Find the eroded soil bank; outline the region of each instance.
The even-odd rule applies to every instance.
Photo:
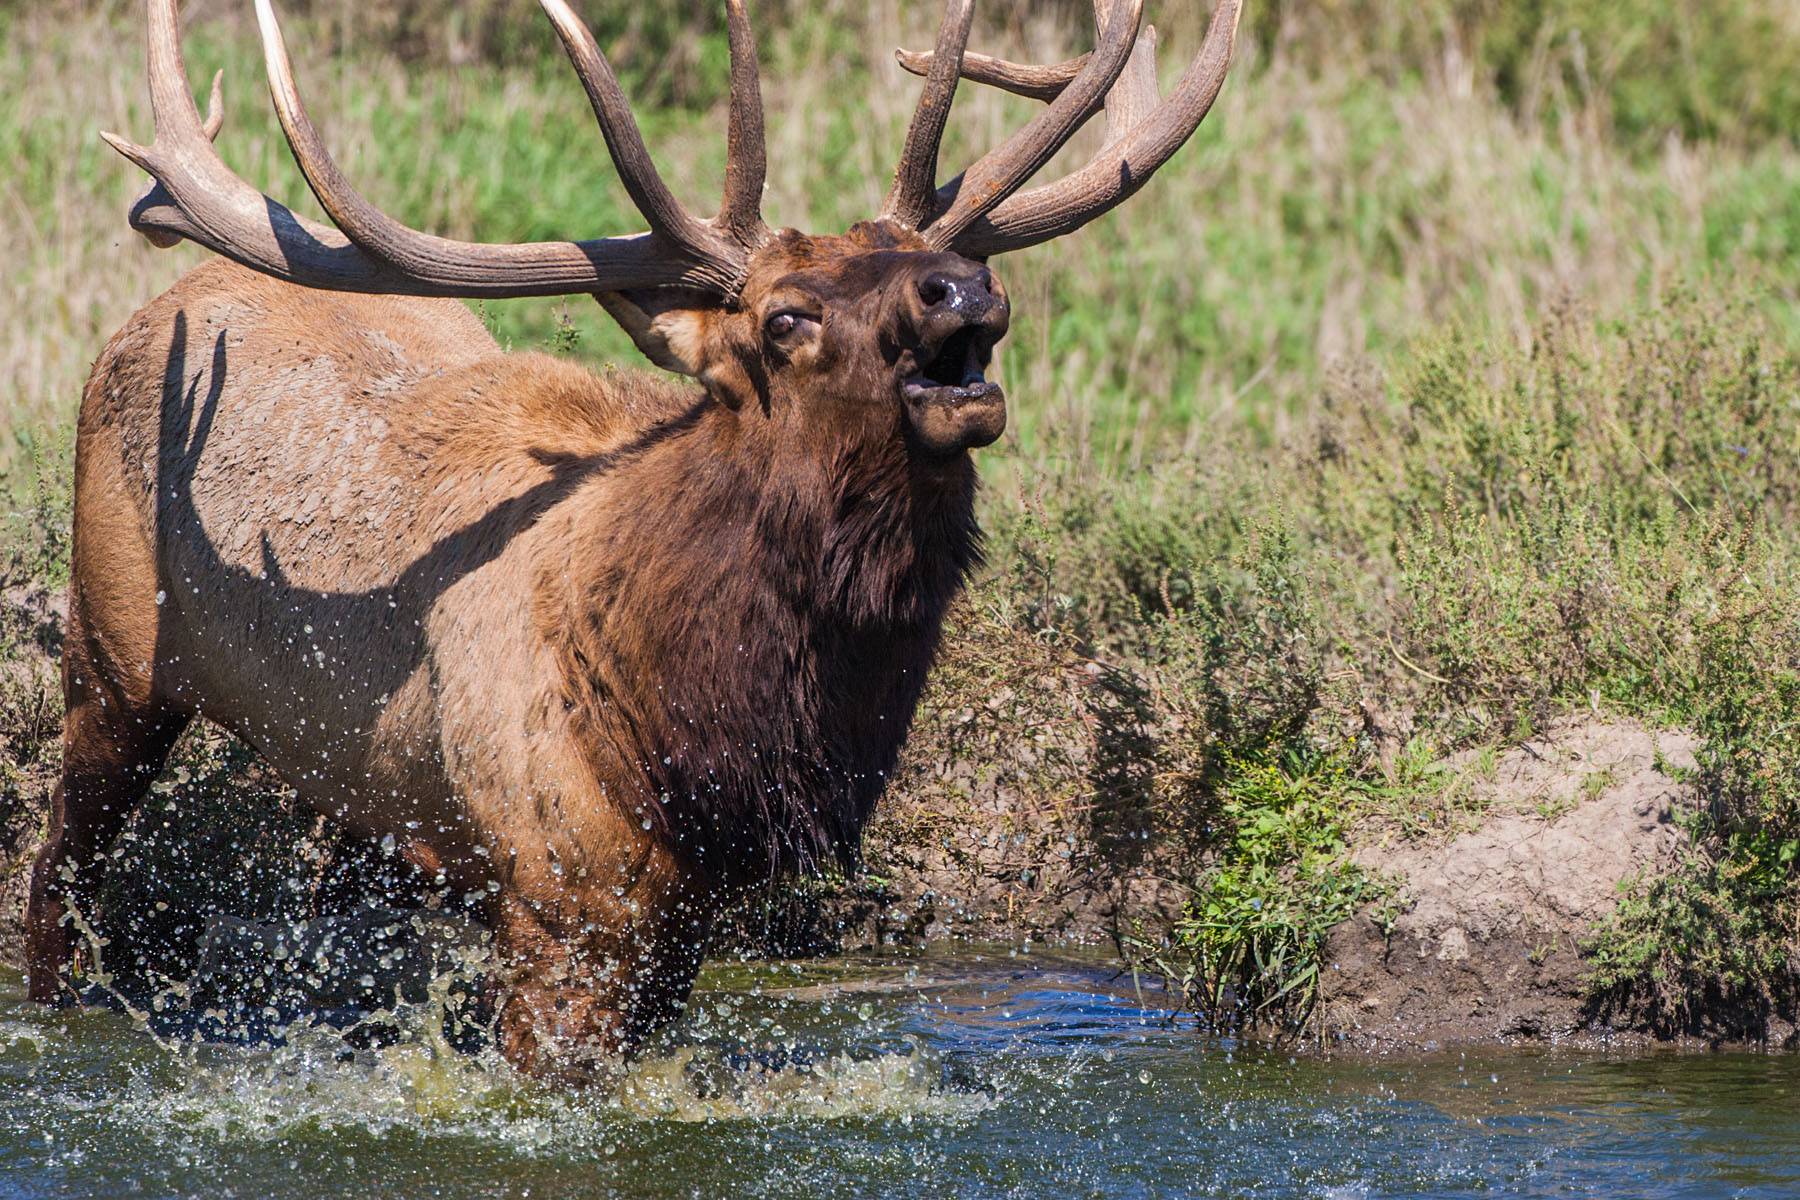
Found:
[[[1401,885],[1392,912],[1365,912],[1335,927],[1324,948],[1321,1032],[1329,1039],[1375,1049],[1516,1039],[1587,1040],[1637,1033],[1629,1023],[1617,1029],[1589,997],[1582,948],[1599,922],[1614,911],[1623,884],[1673,868],[1687,840],[1678,821],[1693,801],[1678,779],[1694,767],[1695,738],[1688,733],[1592,719],[1567,725],[1506,752],[1473,782],[1470,807],[1482,813],[1463,828],[1432,838],[1403,841],[1389,831],[1356,847],[1353,858]],[[1775,1014],[1766,1035],[1777,1044],[1794,1034],[1792,1020]]]

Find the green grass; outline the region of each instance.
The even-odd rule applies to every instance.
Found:
[[[1678,1026],[1726,1004],[1794,993],[1800,809],[1787,731],[1800,698],[1800,645],[1788,612],[1800,561],[1800,303],[1800,97],[1790,79],[1800,25],[1774,0],[1495,3],[1338,0],[1254,6],[1233,77],[1201,133],[1131,205],[1056,246],[998,259],[1018,312],[998,365],[1013,408],[1009,438],[983,456],[992,565],[961,609],[902,778],[943,818],[905,836],[954,840],[957,808],[983,789],[1037,797],[1046,811],[1082,812],[1095,862],[1157,862],[1187,885],[1188,902],[1139,946],[1222,1020],[1231,1002],[1285,1020],[1308,1004],[1323,930],[1341,913],[1384,894],[1342,852],[1359,821],[1423,837],[1471,819],[1469,789],[1446,755],[1485,756],[1580,707],[1695,725],[1702,737],[1696,851],[1674,876],[1642,882],[1591,947],[1596,996]],[[0,163],[0,234],[9,246],[0,441],[7,589],[58,588],[66,570],[68,432],[87,367],[113,329],[202,255],[149,249],[122,220],[141,179],[94,136],[100,127],[149,138],[135,16],[0,8]],[[450,236],[495,240],[588,236],[640,227],[612,175],[580,90],[525,5],[296,6],[289,37],[313,114],[352,180],[401,220]],[[770,220],[833,231],[877,209],[917,91],[888,52],[930,42],[934,11],[832,3],[758,11],[771,129]],[[724,56],[714,16],[633,16],[596,10],[659,164],[677,194],[704,211],[719,194]],[[269,111],[252,32],[241,16],[195,22],[186,41],[194,82],[226,68],[224,155],[247,179],[316,216]],[[606,362],[637,358],[593,303],[580,299],[485,304],[483,314],[502,342]],[[1017,2],[983,16],[980,46],[1047,60],[1079,49],[1074,4]],[[55,713],[20,693],[2,709],[13,807],[41,802]],[[1030,103],[968,88],[959,96],[944,159],[964,163],[1031,114]],[[1201,31],[1156,11],[1169,78]],[[6,658],[38,627],[14,626]],[[1085,134],[1058,165],[1095,149]]]

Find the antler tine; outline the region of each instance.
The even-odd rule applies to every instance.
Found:
[[[723,239],[711,226],[691,214],[673,196],[656,171],[622,88],[587,26],[563,0],[539,0],[548,15],[586,91],[623,186],[650,225],[652,233],[688,257],[701,261],[714,260],[735,264],[732,292],[740,281],[748,259],[744,247]],[[735,95],[733,113],[739,116]]]
[[[960,74],[964,79],[1048,103],[1062,93],[1092,56],[1092,51],[1059,64],[1045,65],[1019,64],[977,53],[963,54]],[[896,61],[907,71],[922,76],[929,74],[937,60],[935,52],[917,52],[900,49],[895,52]]]
[[[1016,194],[994,208],[990,214],[967,227],[952,244],[957,253],[980,257],[1034,245],[1070,233],[1129,198],[1184,144],[1207,115],[1223,84],[1232,54],[1240,11],[1239,0],[1218,0],[1205,40],[1173,90],[1149,114],[1083,168],[1055,182]],[[940,191],[940,204],[947,200],[946,189]]]
[[[412,274],[424,264],[419,261],[421,248],[408,235],[412,232],[371,204],[352,187],[328,154],[299,96],[289,56],[270,0],[255,0],[255,12],[261,37],[270,92],[287,141],[307,183],[331,220],[348,239],[374,258]]]
[[[1021,64],[979,54],[965,53],[962,61],[961,78],[1049,104],[1069,86],[1093,55],[1091,51],[1061,63],[1045,65]],[[1156,34],[1154,27],[1144,26],[1124,70],[1106,98],[1107,145],[1114,141],[1154,108],[1159,98],[1156,86],[1155,56]],[[939,60],[935,52],[917,52],[900,49],[895,52],[897,62],[907,71],[926,76]],[[1096,19],[1104,21],[1103,0],[1096,0]]]
[[[193,98],[185,85],[186,73],[178,35],[178,16],[173,4],[152,3],[147,10],[147,54],[155,143],[189,141],[197,131],[211,143],[222,123],[222,70],[215,75],[207,125],[202,126]],[[185,234],[139,217],[141,212],[166,209],[173,201],[156,178],[152,163],[162,158],[154,147],[143,147],[108,130],[99,135],[109,145],[153,177],[150,185],[134,204],[130,217],[131,226],[158,248],[169,248],[181,241]]]
[[[892,185],[885,200],[881,215],[914,230],[920,228],[935,212],[939,148],[960,73],[972,22],[973,0],[948,0],[927,82],[922,90]]]
[[[753,33],[743,0],[726,0],[731,73],[731,94],[727,138],[727,158],[721,208],[713,224],[739,245],[752,248],[767,240],[768,229],[759,212],[766,173],[766,146],[758,60]]]
[[[955,246],[967,228],[1003,202],[1051,158],[1098,107],[1123,70],[1135,44],[1142,13],[1142,0],[1116,0],[1094,53],[1071,82],[1045,110],[1000,146],[981,158],[958,179],[939,191],[940,204],[947,192],[953,197],[946,211],[923,232],[929,244],[941,250]]]
[[[199,113],[188,85],[184,57],[180,42],[178,9],[174,0],[152,0],[147,9],[147,55],[153,122],[158,135],[167,130],[173,140],[204,131]],[[215,86],[220,86],[220,79],[215,79]]]
[[[215,71],[211,86],[207,114],[201,130],[209,142],[215,142],[223,124],[222,89],[223,69]]]
[[[1144,26],[1139,33],[1131,54],[1117,80],[1107,93],[1105,103],[1105,145],[1109,146],[1118,140],[1154,109],[1160,100],[1155,61],[1157,38],[1154,26]],[[1108,18],[1103,0],[1094,0],[1095,18],[1103,29]]]
[[[304,282],[329,278],[374,291],[396,282],[334,231],[300,217],[258,193],[229,171],[210,144],[222,124],[222,72],[215,76],[208,116],[203,124],[187,82],[176,0],[148,0],[146,11],[147,65],[155,138],[147,148],[108,131],[101,138],[152,177],[152,184],[131,207],[130,224],[156,247],[167,248],[186,238],[255,267]],[[300,243],[292,254],[282,243],[282,234]]]

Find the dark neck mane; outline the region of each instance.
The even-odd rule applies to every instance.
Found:
[[[743,881],[855,860],[861,830],[896,758],[938,645],[944,614],[980,551],[973,511],[975,473],[967,457],[921,468],[896,430],[823,454],[797,454],[754,444],[725,409],[716,414],[654,447],[607,485],[641,497],[638,520],[600,531],[599,554],[571,579],[570,608],[551,636],[561,641],[565,699],[597,770],[615,794],[718,878]]]

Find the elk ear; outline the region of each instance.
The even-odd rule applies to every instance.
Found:
[[[706,368],[713,321],[720,311],[717,298],[693,289],[666,287],[595,293],[596,299],[632,339],[638,348],[655,366],[691,377],[702,377]]]

